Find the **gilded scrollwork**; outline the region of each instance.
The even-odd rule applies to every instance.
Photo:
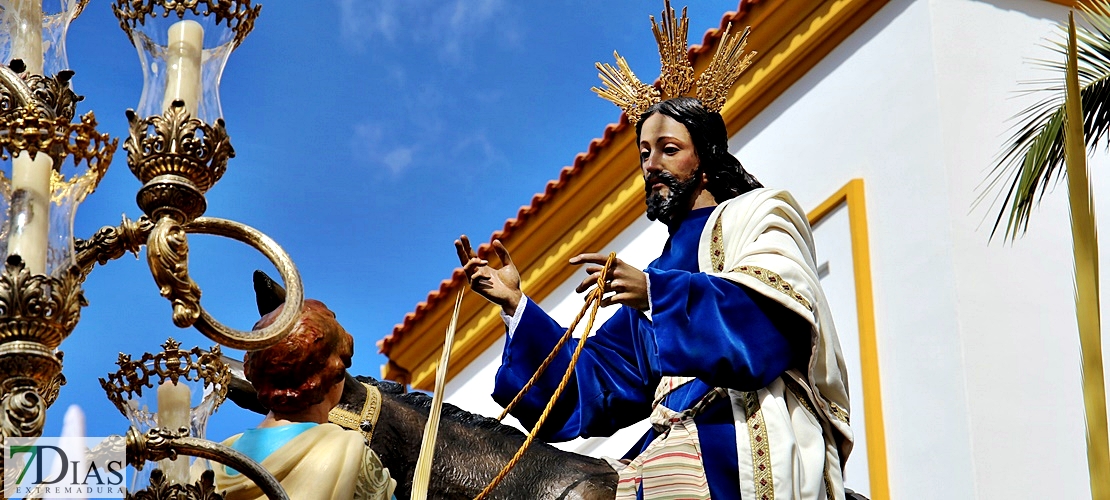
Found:
[[[221,444],[206,440],[192,437],[182,433],[185,429],[174,431],[167,429],[152,429],[144,434],[131,427],[127,434],[126,440],[128,465],[141,469],[145,461],[155,461],[185,455],[207,459],[232,467],[252,480],[268,498],[275,500],[289,499],[287,495],[276,478],[260,465],[242,453]],[[156,484],[153,476],[161,471],[156,469],[152,471],[151,486],[146,494],[141,491],[127,497],[139,500],[168,499],[181,500],[174,494],[197,495],[213,491],[210,477],[206,486],[204,475],[196,485],[171,487],[161,477]],[[195,497],[187,496],[183,498],[209,499],[214,497],[201,496]]]
[[[6,437],[35,437],[41,435],[42,429],[45,422],[46,402],[34,387],[20,387],[6,394],[0,400],[0,433]]]
[[[155,178],[143,185],[136,196],[137,203],[144,212],[155,220],[167,215],[179,221],[189,221],[203,215],[207,207],[206,199],[201,191],[191,182],[186,178],[175,175],[164,175]]]
[[[61,387],[67,383],[66,376],[59,370],[57,374],[43,387],[42,396],[45,402],[47,408],[51,407],[56,400],[60,393]],[[63,351],[57,351],[56,356],[59,362],[61,362],[63,357]]]
[[[126,436],[126,452],[127,464],[139,470],[143,468],[148,461],[153,462],[167,459],[176,460],[178,453],[174,445],[174,440],[189,437],[189,430],[185,428],[176,429],[162,428],[153,428],[144,433],[140,433],[132,426]]]
[[[230,367],[221,360],[221,350],[217,345],[206,351],[194,346],[191,350],[181,349],[180,343],[171,338],[162,344],[163,351],[155,354],[145,353],[138,360],[133,360],[130,355],[120,353],[117,363],[120,369],[99,380],[108,398],[121,412],[126,414],[129,400],[142,396],[144,389],[152,389],[166,381],[176,382],[182,379],[193,381],[204,381],[205,391],[212,391],[216,397],[217,405],[225,399],[231,376]]]
[[[171,13],[182,19],[188,11],[197,16],[214,16],[216,24],[225,23],[235,32],[234,42],[237,47],[252,30],[256,19],[261,9],[261,5],[251,6],[250,0],[115,0],[112,7],[121,27],[129,36],[134,44],[134,38],[131,33],[138,25],[145,24],[148,18],[168,17]]]
[[[101,134],[96,131],[97,123],[94,113],[90,112],[81,116],[79,122],[69,123],[61,130],[62,136],[59,146],[64,154],[63,160],[67,157],[71,159],[75,165],[83,162],[89,167],[83,176],[89,185],[79,201],[85,196],[92,193],[103,178],[118,146],[118,138],[112,138],[107,134]],[[71,183],[83,181],[80,177],[69,182]]]
[[[64,118],[67,123],[76,115],[76,105],[84,98],[74,93],[69,83],[74,74],[73,70],[64,70],[53,76],[36,75],[23,73],[23,78],[30,90],[35,102],[36,106],[51,110],[56,117]]]
[[[233,158],[234,153],[222,119],[211,126],[188,114],[181,101],[175,101],[172,106],[161,115],[141,118],[132,110],[128,110],[127,115],[130,126],[130,135],[123,144],[128,153],[128,163],[134,175],[145,184],[160,176],[173,175],[187,179],[203,194],[225,173],[228,159]]]
[[[75,72],[68,70],[62,71],[52,76],[33,74],[26,72],[26,65],[20,60],[15,60],[0,73],[0,79],[3,83],[0,87],[0,116],[5,117],[20,113],[23,108],[31,108],[36,115],[46,119],[58,117],[68,122],[76,115],[76,103],[83,99],[72,91],[69,82]]]
[[[51,155],[55,161],[55,169],[60,168],[62,161],[68,158],[75,164],[86,163],[86,172],[67,181],[70,186],[80,186],[82,191],[78,201],[94,190],[105,174],[118,144],[118,139],[112,139],[106,134],[101,134],[96,131],[97,122],[92,112],[83,115],[78,122],[70,123],[68,118],[44,116],[32,107],[23,107],[9,113],[0,113],[0,158],[6,159],[20,152],[27,152],[32,158],[41,152]],[[54,180],[52,190],[57,193],[59,180]]]
[[[41,151],[51,155],[55,146],[61,141],[64,136],[60,129],[68,126],[68,120],[46,116],[40,113],[33,107],[24,107],[16,110],[7,115],[0,123],[0,145],[3,149],[4,158],[23,152],[27,153],[34,159]]]
[[[34,104],[34,99],[30,89],[23,80],[20,74],[26,68],[21,62],[14,67],[0,65],[0,116],[9,114],[14,111]]]
[[[0,345],[13,341],[29,341],[41,344],[48,349],[56,349],[72,331],[79,320],[81,307],[88,305],[80,286],[82,275],[75,265],[55,277],[29,273],[18,254],[8,258],[0,277]]]
[[[151,474],[149,487],[133,493],[129,492],[126,497],[127,500],[223,500],[224,498],[215,488],[213,471],[209,470],[204,471],[197,483],[182,485],[170,483],[161,469],[153,469]]]
[[[134,222],[125,216],[119,226],[108,226],[102,227],[87,240],[77,239],[74,244],[77,264],[83,274],[88,275],[96,264],[104,265],[109,261],[120,257],[127,252],[131,252],[137,256],[139,251],[146,242],[154,227],[153,223],[147,216],[143,216]]]
[[[257,330],[247,331],[236,330],[222,325],[201,308],[200,316],[193,326],[208,337],[227,347],[246,350],[260,349],[276,344],[290,332],[300,315],[303,299],[303,290],[299,273],[288,254],[273,240],[258,230],[237,222],[218,218],[200,217],[185,225],[186,231],[192,234],[210,234],[234,239],[248,244],[260,251],[274,264],[287,286],[285,306],[271,325]]]
[[[42,309],[46,316],[55,319],[61,326],[66,337],[75,329],[80,317],[81,308],[89,305],[81,287],[85,277],[77,266],[72,266],[59,273],[57,277],[50,278],[53,283],[51,287],[51,300],[46,304],[50,307]]]
[[[3,414],[0,418],[0,427],[7,436],[35,436],[41,433],[45,408],[50,406],[56,399],[65,379],[61,372],[63,359],[57,348],[74,329],[79,319],[81,308],[87,304],[80,286],[83,276],[75,265],[55,277],[30,273],[19,256],[10,256],[0,274],[0,392],[3,396]]]
[[[147,260],[160,294],[170,300],[173,308],[173,322],[179,327],[183,328],[194,325],[200,314],[200,288],[188,275],[188,245],[186,232],[179,222],[169,217],[163,217],[156,223],[147,243]]]
[[[33,387],[40,396],[44,395],[55,382],[62,369],[61,361],[54,351],[40,343],[28,341],[16,340],[0,343],[0,395],[11,393],[25,387]]]

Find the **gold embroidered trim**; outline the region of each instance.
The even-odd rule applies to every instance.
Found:
[[[846,424],[850,424],[850,419],[849,412],[835,403],[826,399],[826,403],[827,403],[830,409],[830,413],[839,420]]]
[[[771,466],[770,450],[765,422],[761,409],[761,405],[756,391],[742,393],[743,402],[745,406],[745,413],[751,442],[754,482],[757,500],[773,500],[774,496],[773,481]]]
[[[816,419],[820,422],[822,420],[810,403],[804,390],[795,379],[783,375],[782,380],[787,388],[799,401],[803,408],[807,411]]]
[[[381,394],[377,387],[366,383],[362,383],[366,390],[366,398],[360,415],[341,408],[337,406],[329,411],[328,421],[349,430],[353,430],[362,433],[368,446],[372,438],[381,407]]]
[[[798,292],[778,274],[769,270],[760,267],[744,265],[729,271],[743,273],[756,278],[765,284],[785,294],[798,302],[810,312],[814,309],[806,298]],[[723,231],[721,217],[717,217],[711,234],[710,251],[711,261],[714,271],[719,272],[724,272],[724,260]]]
[[[784,280],[777,273],[760,267],[744,265],[736,268],[729,272],[739,272],[756,278],[764,283],[794,299],[809,311],[813,310],[812,306],[804,296],[794,290],[792,286]]]
[[[720,216],[718,216],[713,228],[710,248],[711,252],[711,260],[713,268],[716,272],[722,272],[724,269],[724,258],[722,225]]]
[[[820,418],[806,397],[804,391],[793,378],[783,377],[782,379],[787,387],[801,402],[804,408],[820,420]],[[844,409],[832,401],[824,399],[830,409],[830,413],[836,418],[846,424],[849,424],[849,413]]]

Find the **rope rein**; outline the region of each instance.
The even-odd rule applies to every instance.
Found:
[[[539,418],[514,456],[484,490],[474,500],[484,500],[518,462],[533,441],[537,432],[541,428],[562,392],[568,383],[591,330],[604,293],[605,284],[616,259],[615,253],[611,252],[597,280],[597,285],[587,296],[582,309],[551,352],[528,382],[522,388],[497,419],[502,420],[534,385],[572,335],[575,328],[588,308],[590,313],[586,329],[571,358],[568,368]]]

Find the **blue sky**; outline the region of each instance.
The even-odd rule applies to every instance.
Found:
[[[647,16],[661,11],[662,1],[589,1],[515,2],[504,0],[330,0],[310,2],[266,1],[253,32],[231,56],[220,87],[224,116],[236,152],[223,179],[208,194],[208,215],[241,221],[268,234],[290,253],[302,274],[307,296],[325,301],[356,340],[355,373],[377,376],[384,360],[375,344],[457,266],[452,240],[462,233],[484,242],[566,166],[619,115],[619,110],[588,90],[598,83],[594,61],[610,62],[617,49],[645,81],[656,77],[659,64]],[[45,435],[58,435],[67,405],[80,404],[89,416],[89,435],[124,433],[127,421],[108,402],[96,379],[114,371],[118,353],[156,352],[170,335],[188,347],[214,344],[193,329],[178,330],[171,322],[169,302],[158,295],[143,254],[137,260],[129,255],[95,270],[84,286],[89,305],[74,333],[62,345],[68,382],[49,414]],[[127,131],[124,110],[136,107],[143,84],[138,59],[105,0],[93,0],[69,30],[68,47],[76,92],[86,96],[77,111],[95,111],[102,131],[123,139]],[[190,272],[203,290],[202,303],[220,322],[247,330],[257,318],[249,276],[254,268],[272,270],[267,261],[244,245],[210,236],[192,236]],[[118,224],[123,213],[134,219],[142,214],[133,201],[140,183],[130,174],[121,148],[99,189],[79,208],[75,233],[86,238],[101,226]],[[697,42],[738,2],[701,0],[690,7],[691,42]],[[221,440],[261,419],[227,404],[210,420],[208,438]]]

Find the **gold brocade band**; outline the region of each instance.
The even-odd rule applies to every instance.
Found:
[[[353,412],[343,409],[337,406],[329,411],[328,421],[349,430],[354,430],[362,433],[368,445],[371,441],[378,417],[380,413],[382,397],[377,387],[366,383],[362,383],[366,390],[366,397],[361,412],[357,415]]]
[[[792,298],[808,310],[812,312],[813,306],[809,301],[777,273],[761,267],[755,266],[743,265],[728,271],[732,273],[742,273],[753,277],[774,289]],[[721,218],[718,217],[712,230],[710,246],[713,269],[718,272],[724,272],[723,232]]]

